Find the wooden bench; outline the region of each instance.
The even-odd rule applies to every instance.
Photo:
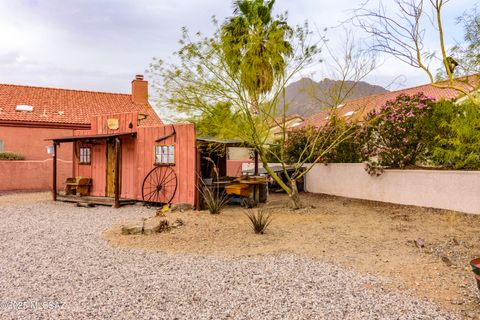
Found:
[[[84,196],[88,195],[89,191],[89,188],[92,184],[92,179],[90,178],[75,177],[73,178],[67,178],[65,184],[65,191],[66,195],[77,195]]]

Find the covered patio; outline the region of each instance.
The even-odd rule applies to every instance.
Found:
[[[122,153],[122,145],[121,140],[127,138],[132,139],[136,139],[136,132],[130,132],[128,133],[120,133],[102,134],[73,136],[51,139],[53,143],[53,185],[52,192],[54,201],[58,200],[69,202],[83,202],[104,205],[111,205],[116,208],[123,204],[129,204],[136,201],[132,199],[120,199],[121,189],[121,175],[122,169],[121,165]],[[74,156],[80,163],[91,164],[92,151],[91,146],[96,145],[100,145],[105,146],[106,154],[105,164],[106,172],[106,180],[105,197],[96,196],[64,194],[58,193],[57,186],[57,147],[64,143],[74,143]],[[77,146],[90,146],[82,148]]]

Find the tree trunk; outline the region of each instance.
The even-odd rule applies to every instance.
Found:
[[[290,206],[293,210],[297,210],[301,208],[302,208],[302,206],[299,193],[298,191],[297,184],[296,180],[291,180],[290,183],[290,187],[291,191],[289,194],[290,202]]]

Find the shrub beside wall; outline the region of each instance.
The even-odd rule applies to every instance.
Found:
[[[438,102],[422,93],[413,95],[400,95],[394,100],[389,101],[378,110],[371,111],[360,124],[349,123],[337,117],[331,117],[328,123],[320,129],[312,128],[305,128],[291,132],[285,152],[290,156],[291,163],[296,163],[296,156],[305,148],[311,130],[322,130],[320,139],[314,147],[312,154],[319,154],[345,131],[349,133],[348,138],[343,141],[327,153],[321,160],[325,163],[352,163],[363,162],[367,164],[366,170],[371,174],[380,174],[384,168],[403,168],[422,167],[446,169],[480,170],[480,107],[469,102],[459,104],[443,100]]]
[[[0,152],[0,160],[25,160],[25,157],[19,154],[18,154],[11,152]]]

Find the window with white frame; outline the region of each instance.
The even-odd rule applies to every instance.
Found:
[[[0,139],[0,152],[3,152],[4,150],[4,144],[3,140]]]
[[[175,146],[171,145],[159,145],[155,146],[155,163],[158,164],[174,164],[175,162]]]
[[[79,163],[82,164],[90,164],[91,162],[91,148],[89,147],[80,147],[79,150]]]

